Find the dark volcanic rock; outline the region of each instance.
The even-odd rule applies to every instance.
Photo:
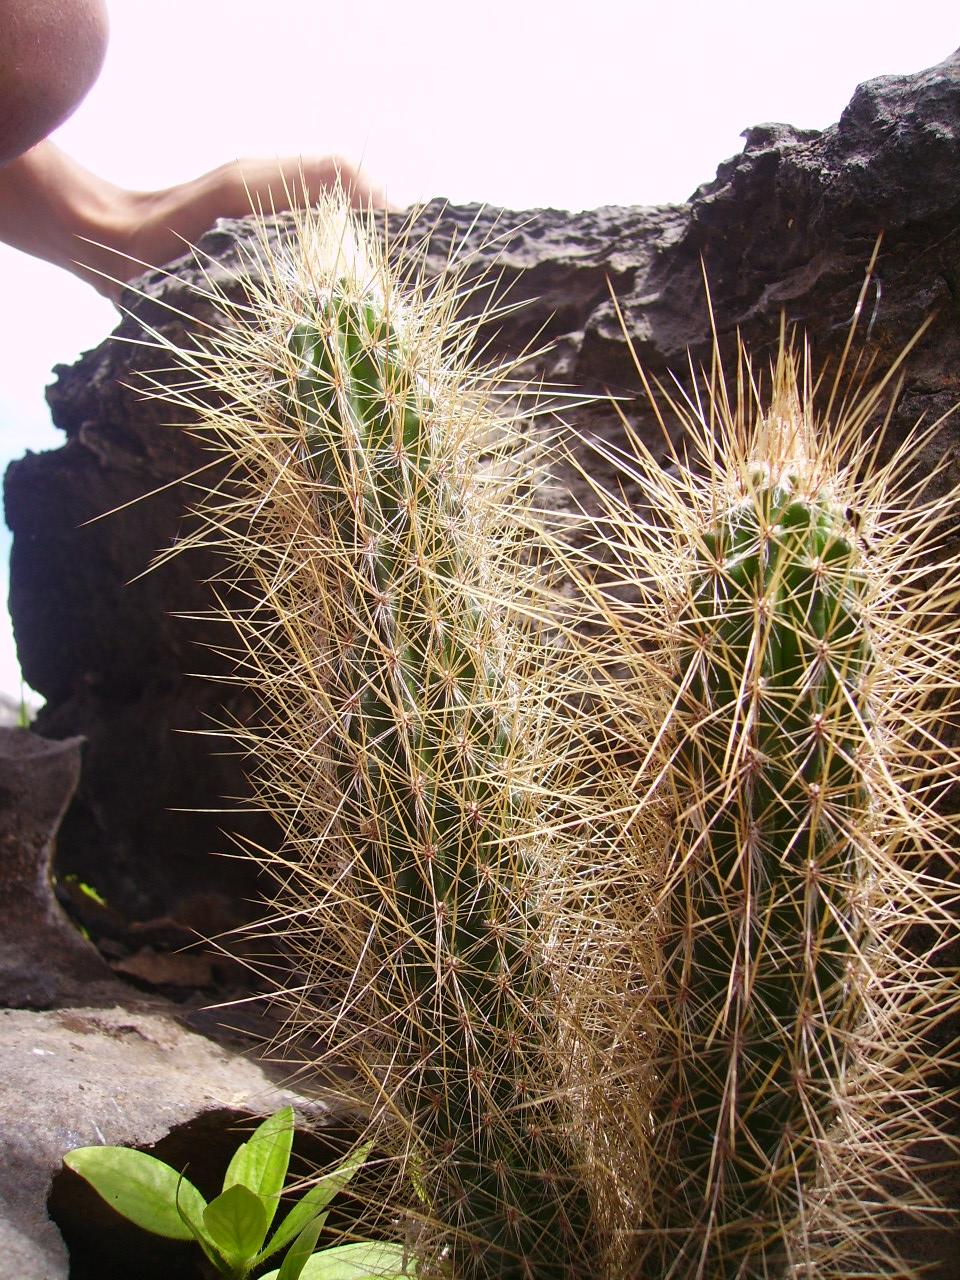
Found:
[[[492,268],[509,301],[526,304],[491,324],[490,350],[494,357],[551,337],[555,351],[531,362],[549,378],[625,396],[621,406],[653,442],[656,437],[608,290],[615,291],[637,350],[655,377],[708,357],[710,327],[701,271],[708,276],[721,349],[730,351],[738,329],[760,359],[778,333],[782,312],[806,330],[820,363],[834,359],[845,337],[878,235],[884,235],[860,325],[881,365],[890,361],[926,317],[936,317],[908,361],[905,391],[890,429],[893,440],[922,415],[938,416],[960,397],[960,54],[916,76],[878,79],[860,87],[838,124],[820,133],[770,123],[747,130],[745,147],[683,206],[603,208],[578,214],[427,206],[417,225],[430,232],[426,270],[440,272],[454,243],[474,258],[466,273]],[[137,318],[176,334],[187,325],[176,309],[204,318],[210,307],[190,293],[200,271],[186,258],[168,276],[150,275],[116,336],[71,368],[61,368],[49,396],[55,420],[67,435],[63,449],[14,463],[6,479],[7,517],[15,533],[11,600],[25,676],[48,700],[36,727],[47,736],[84,735],[88,742],[80,787],[61,836],[60,866],[94,883],[115,905],[134,915],[177,911],[180,897],[223,890],[237,903],[256,888],[248,864],[209,856],[230,846],[219,826],[237,829],[240,818],[182,811],[211,810],[244,791],[242,760],[213,754],[209,740],[174,732],[250,716],[252,710],[239,689],[181,677],[184,671],[228,675],[232,660],[217,651],[227,639],[205,624],[171,616],[201,613],[210,603],[202,581],[213,569],[201,556],[176,560],[141,578],[153,554],[177,538],[190,490],[179,478],[206,460],[194,445],[166,427],[173,412],[127,388],[165,358],[124,340],[143,336]],[[228,282],[246,231],[243,223],[221,223],[202,243],[208,270]],[[615,412],[596,405],[567,415],[584,431],[613,437],[621,430]],[[92,525],[85,522],[153,490],[163,491]],[[946,424],[938,448],[954,449],[958,427]],[[272,834],[250,817],[245,833],[264,842]]]
[[[875,277],[882,291],[873,337],[896,350],[933,310],[941,313],[937,342],[930,345],[944,365],[957,350],[956,315],[960,278],[958,158],[960,154],[960,55],[913,77],[885,77],[860,86],[838,124],[820,133],[767,124],[746,130],[744,152],[719,167],[716,179],[693,193],[682,230],[666,251],[645,262],[620,305],[645,361],[681,362],[687,350],[702,351],[709,337],[702,297],[701,261],[707,275],[721,336],[740,326],[754,351],[777,332],[781,310],[810,334],[821,354],[844,331],[853,311],[865,267],[878,236],[884,238]],[[622,371],[625,341],[608,305],[591,315],[580,373],[590,377],[599,364]]]
[[[212,674],[229,669],[208,647],[222,638],[201,623],[181,623],[171,615],[176,609],[199,612],[210,606],[206,590],[198,586],[213,566],[186,556],[145,575],[153,556],[176,539],[189,499],[181,479],[204,461],[179,431],[168,429],[172,414],[121,385],[146,363],[136,349],[112,339],[62,375],[49,394],[55,420],[68,433],[64,448],[44,455],[28,454],[8,469],[7,520],[16,532],[11,564],[11,606],[25,679],[48,699],[34,727],[48,738],[82,734],[87,740],[82,781],[60,837],[59,870],[88,880],[116,906],[134,916],[160,914],[181,897],[219,890],[224,864],[208,855],[223,846],[220,814],[184,811],[210,809],[238,791],[234,761],[222,765],[207,741],[189,732],[210,727],[207,714],[249,716],[242,690],[218,691],[182,679],[184,671]],[[252,895],[255,878],[245,865],[233,863],[232,897]],[[264,838],[262,827],[252,823],[247,833]],[[156,488],[164,490],[157,498],[137,501]]]

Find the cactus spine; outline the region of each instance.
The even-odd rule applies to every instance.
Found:
[[[938,554],[941,577],[957,574],[936,543],[958,507],[956,496],[900,508],[894,498],[917,441],[877,469],[865,431],[883,388],[845,404],[836,424],[816,420],[813,389],[782,346],[768,406],[745,367],[733,407],[717,379],[700,402],[671,401],[697,456],[671,477],[635,438],[633,456],[606,454],[616,473],[645,489],[658,518],[652,524],[598,486],[601,558],[542,529],[522,498],[528,458],[515,424],[486,408],[495,379],[468,369],[475,330],[453,320],[453,295],[409,284],[402,297],[384,261],[363,256],[332,205],[304,218],[280,250],[266,241],[246,269],[243,300],[217,299],[230,320],[196,351],[177,353],[197,381],[178,392],[233,472],[204,502],[197,541],[227,549],[223,616],[239,632],[238,677],[262,695],[265,723],[235,735],[248,744],[263,803],[284,825],[285,845],[270,861],[278,882],[275,927],[299,961],[300,977],[286,993],[291,1041],[302,1031],[312,1067],[352,1070],[363,1084],[371,1136],[396,1157],[395,1205],[417,1218],[420,1274],[457,1279],[768,1280],[788,1275],[906,1274],[874,1232],[875,1201],[937,1128],[924,1095],[925,1048],[918,1026],[927,1008],[956,1009],[957,997],[929,960],[951,928],[950,893],[927,869],[933,854],[950,860],[953,831],[932,803],[960,762],[942,742],[941,698],[959,680],[948,603],[933,603],[921,558]],[[540,559],[551,556],[581,590],[560,607],[536,581]],[[566,640],[551,648],[537,625],[546,616]],[[919,955],[905,940],[920,923],[930,942]]]
[[[342,710],[328,749],[339,802],[337,828],[350,845],[381,995],[400,1013],[397,1044],[415,1078],[403,1091],[417,1144],[437,1169],[425,1178],[432,1210],[449,1226],[456,1274],[467,1276],[572,1276],[590,1228],[583,1187],[562,1170],[569,1157],[556,1133],[557,1109],[534,1100],[545,1064],[536,1060],[535,1042],[549,1043],[548,990],[537,956],[531,873],[523,866],[531,819],[511,768],[527,749],[509,681],[507,624],[481,602],[475,571],[483,555],[466,558],[462,530],[469,517],[437,404],[429,383],[418,381],[418,356],[380,301],[340,279],[317,298],[311,318],[295,326],[289,344],[296,369],[286,409],[290,429],[303,433],[306,464],[315,481],[325,541],[335,552],[327,588],[343,616],[331,651],[329,696]]]
[[[871,715],[867,699],[874,656],[865,619],[862,559],[842,510],[828,495],[804,493],[798,470],[786,464],[777,476],[761,463],[747,474],[745,496],[721,512],[694,552],[690,601],[677,622],[687,641],[678,670],[677,800],[671,893],[664,915],[663,996],[677,1012],[676,1034],[653,1111],[678,1170],[675,1185],[666,1188],[667,1223],[679,1208],[682,1235],[652,1253],[650,1276],[664,1275],[677,1256],[688,1256],[715,1278],[776,1274],[787,1257],[781,1225],[794,1217],[798,1185],[808,1184],[818,1162],[813,1137],[831,1124],[846,1068],[848,1034],[861,1009],[852,967],[864,938],[857,900],[863,890],[860,843],[851,832],[869,822],[869,791],[860,768]],[[691,1209],[708,1233],[688,1235]]]

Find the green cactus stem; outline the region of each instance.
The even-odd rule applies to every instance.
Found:
[[[449,1259],[458,1278],[587,1276],[591,1216],[558,1105],[537,1098],[549,1085],[541,1049],[552,1041],[551,994],[538,954],[536,903],[527,866],[535,818],[513,777],[513,760],[528,750],[505,660],[506,623],[477,597],[461,494],[432,390],[420,377],[401,327],[380,302],[340,283],[316,302],[316,314],[294,326],[288,341],[294,371],[285,399],[287,421],[302,441],[302,459],[314,484],[329,596],[337,601],[337,632],[326,638],[327,699],[340,713],[325,747],[338,800],[334,834],[351,849],[356,900],[370,940],[364,960],[395,1055],[391,1071],[406,1078],[400,1096],[431,1210],[448,1229]]]
[[[955,893],[929,867],[955,864],[956,823],[940,814],[939,793],[960,775],[960,753],[944,743],[947,704],[960,684],[954,618],[928,571],[956,584],[959,564],[942,546],[957,524],[958,494],[920,500],[912,467],[922,432],[878,465],[872,426],[883,391],[832,393],[825,420],[814,413],[814,379],[782,341],[768,404],[743,352],[734,397],[724,388],[717,351],[708,384],[669,402],[686,434],[674,475],[623,425],[633,449],[593,442],[614,473],[580,469],[600,508],[593,541],[587,515],[543,529],[529,494],[524,422],[488,408],[501,371],[471,371],[478,329],[456,321],[452,287],[398,282],[374,240],[366,252],[336,201],[322,201],[277,242],[267,223],[239,304],[209,284],[226,317],[187,351],[156,333],[189,375],[156,394],[192,410],[221,470],[198,469],[200,529],[185,543],[226,552],[214,613],[236,638],[236,679],[260,698],[262,720],[229,735],[248,750],[258,801],[282,826],[281,848],[249,850],[276,878],[270,929],[293,962],[283,973],[284,1050],[300,1049],[310,1080],[358,1105],[384,1177],[359,1226],[393,1231],[405,1213],[422,1280],[839,1280],[852,1274],[906,1276],[875,1222],[883,1197],[931,1211],[938,1201],[914,1172],[942,1135],[923,1019],[957,1012],[957,987],[936,954],[955,933]],[[623,497],[639,487],[657,516],[648,522]]]
[[[659,1082],[654,1123],[662,1132],[677,1181],[663,1192],[667,1212],[643,1273],[648,1276],[773,1277],[786,1267],[784,1229],[796,1216],[799,1186],[806,1186],[817,1168],[816,1140],[833,1122],[847,1054],[846,1041],[859,1006],[851,969],[862,948],[862,926],[856,907],[863,867],[856,833],[872,820],[860,749],[869,727],[870,639],[863,612],[865,581],[853,529],[829,497],[805,497],[790,466],[777,477],[760,465],[749,473],[748,492],[705,532],[697,549],[690,602],[678,621],[688,648],[680,655],[675,839],[670,898],[664,914],[663,999],[675,1008],[675,1035]]]

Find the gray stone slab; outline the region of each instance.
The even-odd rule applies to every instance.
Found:
[[[60,1170],[64,1153],[77,1146],[102,1144],[146,1147],[162,1139],[170,1130],[210,1111],[223,1110],[266,1115],[286,1104],[303,1101],[272,1083],[257,1064],[179,1026],[167,1013],[79,1007],[52,1011],[0,1010],[0,1255],[0,1280],[68,1280],[68,1259],[60,1233],[47,1216],[46,1203],[53,1177]]]

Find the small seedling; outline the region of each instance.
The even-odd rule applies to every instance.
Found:
[[[225,1173],[222,1192],[208,1204],[187,1177],[159,1159],[134,1149],[113,1146],[81,1147],[68,1152],[63,1163],[86,1180],[117,1212],[145,1230],[171,1239],[196,1241],[218,1273],[233,1280],[246,1280],[271,1256],[286,1248],[288,1252],[279,1270],[271,1271],[263,1280],[390,1280],[395,1277],[412,1277],[416,1274],[401,1244],[382,1242],[357,1242],[313,1253],[331,1201],[365,1162],[372,1144],[358,1147],[337,1167],[323,1176],[290,1210],[268,1242],[267,1237],[277,1211],[291,1155],[295,1114],[289,1105],[266,1119],[235,1152]]]
[[[36,714],[36,708],[30,704],[26,697],[25,688],[21,680],[20,694],[20,698],[17,717],[17,727],[26,730],[30,729]]]
[[[63,877],[62,884],[75,890],[84,898],[103,908],[108,908],[107,900],[94,886],[81,880],[78,876],[73,874]]]

